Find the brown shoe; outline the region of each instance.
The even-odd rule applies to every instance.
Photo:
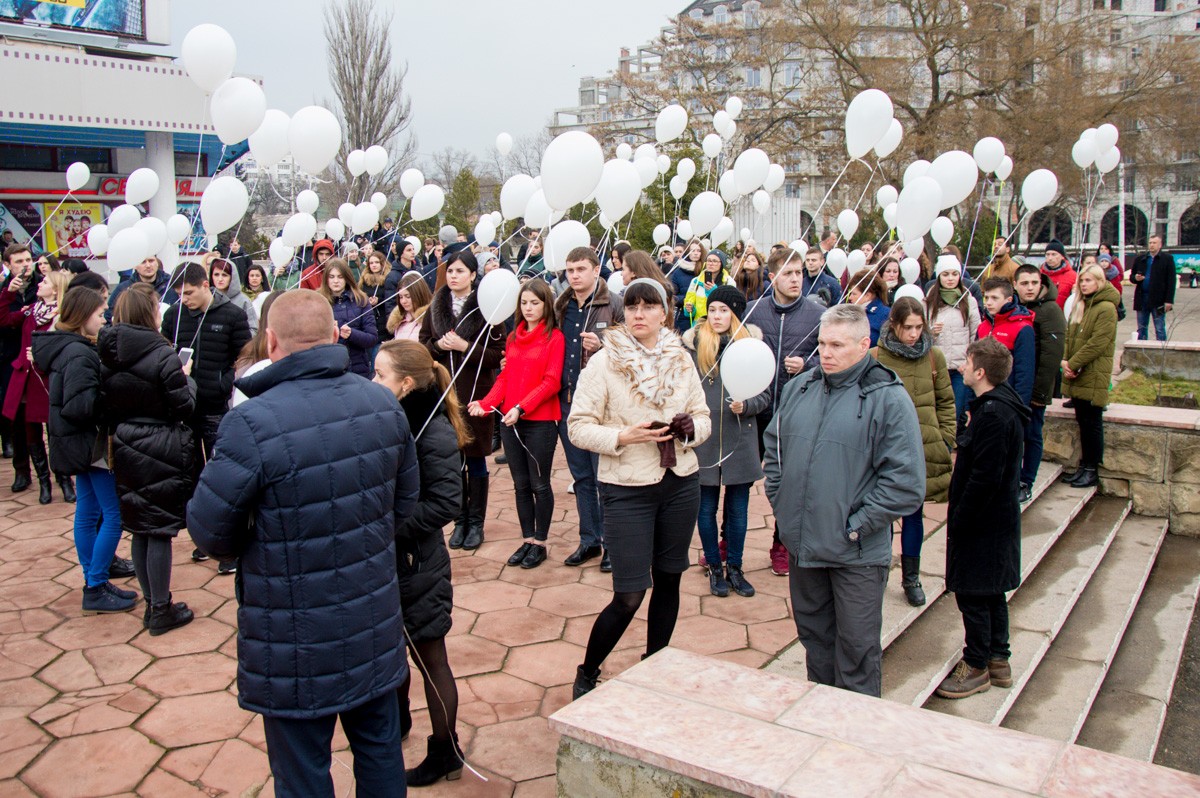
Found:
[[[988,669],[984,668],[977,669],[972,667],[964,660],[960,660],[949,675],[944,679],[936,690],[937,695],[950,699],[960,699],[989,689],[991,685]]]
[[[988,661],[988,672],[991,685],[1003,688],[1009,688],[1013,685],[1012,673],[1009,660],[1005,659],[993,659]]]

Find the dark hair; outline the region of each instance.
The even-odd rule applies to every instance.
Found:
[[[63,261],[62,265],[65,270],[77,275],[82,274],[88,271],[85,263],[83,260],[76,258],[68,258]]]
[[[160,302],[158,296],[152,287],[144,283],[135,283],[121,293],[116,302],[113,313],[113,323],[123,323],[148,328],[157,331],[156,318]],[[203,268],[193,263],[202,272]]]
[[[1015,270],[1013,280],[1015,281],[1018,276],[1022,274],[1031,274],[1038,275],[1040,280],[1041,272],[1037,266],[1030,264],[1022,264]]]
[[[620,241],[611,249],[611,256],[613,259],[620,260],[624,267],[625,257],[632,250],[632,246],[628,242]]]
[[[73,332],[82,335],[83,327],[96,311],[106,305],[104,298],[99,291],[87,288],[79,288],[75,290],[68,290],[64,297],[55,326],[59,330]]]
[[[568,252],[565,261],[567,263],[585,261],[597,268],[600,264],[599,259],[594,249],[589,246],[580,246],[574,248]]]
[[[856,288],[865,293],[869,292],[874,294],[875,298],[886,302],[888,294],[887,286],[881,275],[881,271],[873,268],[863,268],[854,274],[848,283],[847,292]]]
[[[244,288],[248,287],[249,280],[248,279],[251,272],[259,272],[263,277],[261,284],[262,288],[269,290],[269,278],[266,270],[261,264],[251,264],[246,271],[247,278],[246,283],[243,287]]]
[[[201,286],[208,282],[208,275],[201,264],[193,262],[188,262],[183,268],[180,281],[182,285],[197,287]]]
[[[669,293],[673,293],[673,287],[669,286],[663,274],[662,270],[649,254],[641,250],[632,250],[623,256],[623,266],[633,274],[633,279],[642,278],[652,279],[662,283]]]
[[[11,262],[12,258],[23,252],[28,252],[32,253],[28,245],[23,243],[13,243],[4,249],[3,254],[3,261],[6,263]]]
[[[982,284],[982,290],[985,294],[990,291],[995,290],[1000,290],[1005,297],[1012,297],[1014,293],[1014,288],[1012,283],[1009,279],[1002,277],[990,277]]]
[[[552,290],[544,280],[528,280],[522,285],[518,293],[518,307],[516,312],[518,323],[523,320],[520,309],[521,296],[525,293],[531,293],[543,302],[544,307],[541,322],[545,323],[545,334],[548,339],[553,331],[558,327],[554,308],[555,298]],[[515,336],[515,330],[509,337]]]
[[[45,258],[47,261],[51,271],[58,271],[62,268],[58,259],[52,253],[44,253],[38,256],[37,260]]]
[[[917,315],[921,317],[923,324],[925,320],[924,309],[919,301],[908,296],[899,298],[892,306],[889,315],[888,322],[894,331],[905,323],[910,316]]]
[[[444,264],[447,269],[453,264],[457,262],[461,263],[474,275],[478,273],[478,262],[474,254],[469,251],[469,249],[464,248],[447,257]]]
[[[104,277],[97,273],[86,270],[78,273],[73,277],[68,285],[68,292],[76,288],[84,288],[94,290],[99,292],[103,292],[109,289],[109,285],[107,281]]]
[[[1097,255],[1101,254],[1101,250],[1104,250],[1106,254],[1112,255],[1113,253],[1112,246],[1105,242],[1101,242],[1097,248]]]
[[[988,382],[994,386],[1002,385],[1008,378],[1012,369],[1012,355],[1006,347],[993,337],[987,337],[968,344],[966,355],[974,369],[982,369]]]
[[[626,308],[637,304],[656,305],[664,308],[664,310],[669,311],[670,294],[663,288],[661,294],[653,285],[646,283],[631,283],[625,290],[623,297],[623,303]],[[664,302],[664,294],[669,298]]]

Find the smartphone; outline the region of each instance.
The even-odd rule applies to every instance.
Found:
[[[194,354],[194,349],[185,347],[180,350],[179,356],[182,366],[186,368],[186,367],[191,360]]]

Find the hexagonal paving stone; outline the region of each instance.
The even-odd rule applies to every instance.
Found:
[[[122,644],[86,649],[82,652],[103,684],[111,684],[128,682],[149,664],[152,659],[148,654],[128,644]]]
[[[80,650],[66,652],[37,673],[37,678],[61,692],[77,691],[99,686],[103,683],[97,675],[93,667]]]
[[[582,662],[585,651],[584,647],[559,640],[515,648],[509,654],[504,666],[505,672],[535,684],[549,687],[574,681],[577,667]]]
[[[790,617],[774,621],[751,625],[748,629],[749,643],[752,648],[775,656],[797,640],[797,632],[794,620]]]
[[[236,677],[237,662],[219,653],[210,651],[187,656],[180,656],[158,659],[136,677],[134,682],[160,697],[171,697],[226,690]]]
[[[501,670],[508,650],[503,646],[472,634],[446,637],[448,658],[456,677],[461,677]]]
[[[74,506],[57,503],[53,503],[46,505],[33,505],[14,511],[7,516],[11,519],[20,522],[32,522],[58,520],[62,529],[63,520],[72,518],[74,511]],[[66,528],[71,528],[73,522],[67,521]]]
[[[139,635],[131,644],[155,657],[170,657],[216,650],[235,634],[235,629],[212,618],[198,618],[183,628],[158,636],[151,636],[147,633]]]
[[[238,707],[236,698],[226,691],[164,699],[156,705],[136,724],[136,728],[164,747],[172,748],[206,742],[220,741],[236,737],[250,721],[252,715]]]
[[[577,583],[581,577],[580,569],[566,566],[549,560],[538,567],[531,569],[525,569],[518,566],[506,566],[498,577],[503,581],[526,586],[534,589]],[[552,557],[555,552],[551,549]]]
[[[558,639],[562,634],[565,620],[559,616],[528,607],[483,613],[476,622],[471,634],[488,639],[509,647]]]
[[[470,554],[462,554],[452,559],[452,582],[454,586],[493,581],[498,578],[504,566],[503,562],[470,556]]]
[[[209,788],[223,791],[224,794],[232,796],[236,795],[253,794],[256,788],[265,784],[271,773],[266,752],[238,739],[225,741],[200,777],[198,782]]]
[[[713,618],[701,616],[679,619],[672,638],[672,644],[679,648],[701,654],[712,654],[723,651],[728,651],[747,647],[746,631],[744,626]]]
[[[531,589],[517,585],[494,581],[462,585],[455,588],[455,602],[469,610],[479,613],[527,606],[533,593]]]
[[[701,614],[707,616],[742,624],[751,625],[788,618],[790,614],[787,606],[783,599],[768,595],[758,595],[748,598],[739,597],[731,592],[725,599],[710,595],[701,597]]]
[[[520,781],[546,776],[555,773],[555,760],[559,735],[551,731],[545,718],[537,716],[521,720],[496,724],[478,729],[469,755],[472,760],[513,780]]]
[[[572,617],[597,613],[604,609],[612,600],[613,592],[582,584],[573,584],[539,589],[531,602],[531,606],[544,611],[565,617]]]
[[[47,607],[60,597],[71,592],[68,588],[54,582],[38,581],[38,582],[19,584],[5,583],[0,598],[0,608],[7,610],[22,610]],[[80,591],[73,596],[75,612],[80,612],[82,596]]]
[[[27,718],[12,718],[4,722],[4,732],[0,737],[0,778],[10,778],[16,775],[43,750],[52,739]],[[0,795],[7,795],[0,787]]]
[[[597,616],[593,614],[568,619],[562,637],[565,641],[586,647]],[[645,620],[635,618],[615,646],[613,650],[621,650],[631,647],[644,647],[646,636],[647,625]]]
[[[46,641],[65,650],[81,649],[116,644],[127,643],[142,631],[142,606],[139,602],[131,612],[102,616],[83,616],[70,619],[44,635]]]
[[[131,729],[117,729],[108,731],[73,737],[57,741],[23,775],[24,781],[39,793],[64,798],[89,798],[132,790],[146,775],[162,755],[162,751],[145,737]]]
[[[3,518],[6,525],[4,528],[6,537],[15,540],[30,540],[38,538],[59,537],[63,533],[66,522],[60,518],[45,520],[19,522],[11,517]],[[8,554],[9,548],[5,547],[5,559],[17,559]],[[61,550],[61,542],[58,549]]]
[[[8,719],[27,716],[54,699],[56,690],[31,677],[0,681],[0,721],[7,721]]]

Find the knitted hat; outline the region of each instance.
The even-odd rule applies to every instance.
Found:
[[[1054,251],[1065,257],[1066,253],[1064,246],[1059,240],[1055,239],[1050,242],[1046,247],[1046,252]]]
[[[739,320],[743,319],[747,305],[747,298],[736,288],[729,285],[722,285],[713,290],[708,296],[707,301],[710,305],[715,302],[726,304]]]
[[[950,254],[943,254],[938,257],[935,268],[935,277],[939,277],[942,273],[950,271],[962,272],[961,264],[958,258]]]
[[[1106,254],[1101,254],[1098,259],[1098,263],[1105,264],[1112,263],[1113,259],[1112,255]]]

